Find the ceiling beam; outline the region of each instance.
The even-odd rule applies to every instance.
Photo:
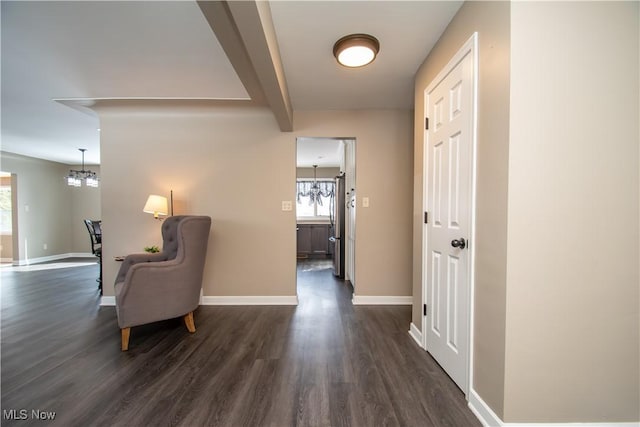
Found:
[[[252,100],[261,105],[269,105],[282,131],[293,131],[293,114],[269,5],[267,1],[198,1],[199,6]]]

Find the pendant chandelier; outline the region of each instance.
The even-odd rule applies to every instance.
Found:
[[[69,174],[64,178],[69,186],[78,187],[82,186],[82,181],[84,181],[86,186],[91,187],[99,187],[99,179],[96,173],[89,170],[85,170],[84,159],[84,154],[87,149],[81,148],[79,150],[82,154],[82,170],[70,170]]]
[[[317,169],[318,165],[312,165],[313,167],[314,173],[314,177],[313,184],[311,188],[311,190],[313,194],[312,198],[318,198],[318,194],[320,191],[317,180]]]
[[[330,198],[334,193],[334,183],[330,181],[317,181],[317,169],[318,165],[312,165],[314,169],[314,176],[313,181],[297,181],[297,203],[302,203],[302,197],[308,197],[310,206],[316,203],[321,207],[323,204],[322,198]]]

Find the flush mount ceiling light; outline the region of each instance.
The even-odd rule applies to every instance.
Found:
[[[351,68],[364,66],[372,62],[375,58],[379,51],[380,46],[378,40],[373,36],[366,34],[352,34],[343,37],[336,42],[333,49],[333,53],[338,62],[342,65]]]

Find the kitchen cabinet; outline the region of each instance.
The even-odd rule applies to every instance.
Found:
[[[297,224],[297,255],[318,256],[326,256],[331,254],[329,241],[330,233],[330,224]]]

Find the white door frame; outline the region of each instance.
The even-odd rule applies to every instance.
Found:
[[[470,198],[470,235],[468,273],[469,286],[468,303],[468,344],[466,386],[463,390],[467,400],[472,389],[473,367],[474,317],[475,264],[476,216],[477,127],[478,55],[478,35],[476,31],[458,51],[427,87],[423,92],[424,114],[423,121],[428,117],[427,94],[444,79],[459,62],[468,55],[472,55],[473,72],[472,83],[472,140]],[[428,253],[427,240],[427,224],[423,224],[422,241],[421,277],[422,283],[422,305],[427,303],[428,290],[426,272],[426,263],[424,255]],[[429,186],[427,169],[429,165],[427,131],[425,130],[423,135],[423,212],[427,212],[427,204],[428,200],[424,195]],[[422,347],[427,349],[427,316],[423,315],[422,320]]]
[[[341,239],[346,239],[345,244],[345,280],[349,281],[353,290],[354,298],[356,293],[355,288],[356,284],[355,275],[355,263],[356,245],[355,236],[357,228],[357,205],[356,200],[353,194],[357,186],[356,150],[357,148],[356,142],[357,138],[344,138],[345,165],[344,172],[346,173],[345,186],[345,203],[352,206],[348,209],[344,208],[345,218],[345,234]],[[350,197],[354,197],[353,205],[351,203]],[[353,239],[349,238],[352,233]]]
[[[298,149],[298,139],[303,138],[313,140],[321,140],[325,139],[338,140],[343,142],[343,165],[340,166],[341,171],[345,172],[349,177],[349,181],[355,190],[356,184],[357,165],[356,158],[357,137],[305,136],[299,135],[294,138],[296,150],[296,167],[297,169]],[[340,238],[345,239],[345,252],[344,256],[345,268],[345,280],[349,280],[354,290],[355,297],[355,262],[356,254],[355,235],[353,244],[350,252],[346,249],[350,246],[347,236],[348,222],[347,215],[348,213],[345,208],[345,235]],[[357,211],[353,219],[353,232],[355,234],[357,218]],[[298,284],[298,275],[296,270],[296,297],[298,293],[297,282]],[[347,186],[347,182],[345,182],[345,192],[350,190]],[[347,147],[349,144],[353,148],[349,151]],[[351,251],[351,257],[347,256]],[[345,203],[347,198],[345,193]]]

